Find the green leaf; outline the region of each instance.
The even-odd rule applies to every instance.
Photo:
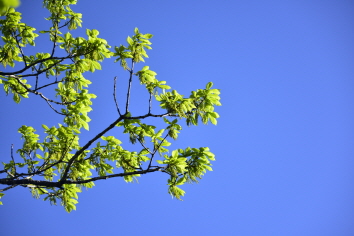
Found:
[[[5,15],[6,13],[9,9],[9,8],[13,7],[14,8],[19,6],[20,2],[19,0],[0,0],[0,15]]]
[[[217,125],[217,120],[213,117],[209,117],[210,120],[212,124]]]
[[[144,66],[141,70],[141,71],[145,71],[149,70],[149,66]]]
[[[17,103],[18,103],[22,100],[21,99],[18,93],[14,93],[13,96],[13,100]]]
[[[89,126],[87,122],[83,121],[81,121],[81,123],[84,128],[84,129],[89,130]]]
[[[135,27],[134,32],[137,36],[139,33],[139,31],[137,27]]]
[[[128,41],[129,45],[133,45],[134,43],[133,39],[128,36],[127,39],[127,43]]]
[[[146,34],[145,33],[144,38],[149,39],[153,37],[153,35],[151,34]]]
[[[206,89],[210,89],[213,85],[213,84],[214,83],[210,82],[206,85]]]

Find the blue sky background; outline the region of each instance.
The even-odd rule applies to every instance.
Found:
[[[220,88],[223,106],[216,109],[221,117],[217,126],[210,125],[185,128],[172,148],[209,146],[218,160],[213,164],[214,171],[206,174],[199,184],[185,185],[186,194],[183,202],[173,199],[167,194],[166,175],[157,173],[142,176],[137,183],[129,184],[120,179],[97,182],[95,187],[80,194],[77,210],[69,214],[60,206],[52,206],[47,202],[33,199],[27,189],[17,188],[7,192],[0,210],[1,231],[3,235],[183,235],[232,235],[249,236],[270,235],[275,236],[354,235],[354,157],[354,79],[354,3],[348,0],[248,1],[179,1],[107,0],[103,1],[85,0],[78,3],[74,10],[83,14],[83,28],[74,35],[82,36],[86,28],[99,30],[101,37],[106,39],[111,46],[124,44],[127,36],[132,35],[135,26],[142,32],[153,34],[153,48],[145,64],[158,73],[158,80],[164,80],[182,94],[189,95],[190,91],[205,87],[206,82],[213,81],[215,88]],[[33,96],[17,105],[1,91],[0,161],[10,161],[10,146],[20,147],[18,128],[22,125],[30,125],[42,132],[41,124],[55,125],[62,120],[39,98]],[[112,59],[104,62],[102,71],[85,74],[93,83],[89,90],[97,94],[91,114],[90,132],[84,132],[83,142],[90,139],[116,119],[116,112],[112,96],[114,75],[119,77],[120,102],[124,98],[128,75]],[[48,24],[42,20],[49,15],[39,1],[24,1],[17,11],[23,12],[24,22],[42,31]],[[148,96],[135,80],[133,95],[133,114],[146,114]],[[35,50],[28,48],[26,52],[39,51],[47,52],[50,47],[44,38],[38,40]],[[115,129],[111,134],[121,138],[125,147],[129,147],[126,138]]]

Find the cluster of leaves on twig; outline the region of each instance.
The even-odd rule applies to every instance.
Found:
[[[6,94],[12,94],[16,103],[32,94],[39,96],[47,103],[52,110],[63,117],[62,124],[50,127],[43,125],[45,136],[41,139],[33,127],[23,125],[18,130],[23,140],[23,145],[14,155],[12,147],[8,163],[3,163],[4,167],[0,172],[4,177],[0,179],[0,184],[9,186],[0,190],[0,198],[5,191],[18,186],[29,188],[34,196],[38,197],[42,196],[54,204],[59,200],[68,212],[74,210],[82,187],[92,188],[95,181],[117,177],[123,177],[125,181],[130,182],[143,174],[160,171],[168,174],[168,192],[179,200],[186,193],[178,187],[185,183],[196,182],[208,171],[212,170],[210,161],[214,161],[214,155],[207,147],[179,149],[170,152],[171,141],[176,139],[183,127],[178,123],[182,120],[186,120],[187,125],[197,125],[199,120],[205,123],[217,124],[218,115],[213,108],[220,105],[219,89],[213,89],[210,81],[203,90],[192,91],[190,96],[186,97],[173,90],[163,81],[156,79],[156,73],[147,66],[136,72],[133,67],[148,57],[146,50],[150,49],[152,34],[142,34],[136,27],[133,36],[127,38],[127,46],[119,45],[111,52],[107,41],[98,37],[99,31],[86,29],[87,38],[73,37],[70,32],[81,25],[81,14],[73,12],[69,5],[76,4],[77,0],[44,0],[44,7],[49,10],[50,16],[45,19],[51,22],[49,30],[38,31],[43,36],[47,35],[52,44],[51,52],[26,55],[24,48],[28,45],[35,45],[36,29],[21,22],[21,14],[11,7],[3,9],[4,18],[0,19],[0,28],[4,45],[0,47],[0,61],[4,67],[8,65],[12,67],[17,63],[23,64],[21,69],[8,72],[0,72],[0,81]],[[96,134],[85,144],[79,144],[81,128],[88,130],[90,119],[88,114],[92,109],[91,99],[97,97],[87,91],[91,82],[83,76],[83,72],[100,70],[102,61],[113,56],[123,69],[127,71],[129,76],[126,100],[123,107],[119,106],[115,95],[116,77],[114,81],[114,99],[118,115],[106,128]],[[131,89],[134,78],[138,79],[150,95],[147,114],[134,115],[129,112]],[[104,134],[113,129],[120,129],[129,136],[130,142],[140,147],[140,151],[130,151],[123,148],[119,139]],[[159,129],[142,121],[149,117],[161,118],[166,124],[164,129]],[[55,88],[55,99],[48,98],[42,91],[50,86]],[[154,114],[151,107],[154,98],[165,112]],[[42,76],[51,79],[43,81]]]

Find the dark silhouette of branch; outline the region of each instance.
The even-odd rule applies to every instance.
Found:
[[[65,81],[64,78],[63,80],[55,81],[55,82],[44,85],[33,90],[33,91],[37,91],[46,87],[59,83]]]
[[[12,143],[11,146],[11,158],[14,164],[15,175],[17,171],[16,172],[16,167],[14,158],[13,153],[13,149],[14,145]]]
[[[51,55],[52,58],[54,55],[57,44],[56,45],[57,34],[56,30],[54,34],[53,38],[54,37],[53,41],[53,45]],[[58,27],[58,21],[54,21],[56,22],[53,22],[53,27],[54,29]],[[55,24],[55,28],[54,26]]]
[[[70,18],[70,20],[64,23],[62,26],[58,27],[58,29],[60,29],[68,25],[73,19],[73,18],[74,17]]]
[[[65,57],[50,57],[38,60],[26,66],[22,69],[14,72],[0,72],[0,75],[4,76],[15,75],[20,74],[32,67],[40,63],[50,60],[59,60],[59,62],[55,63],[49,67],[43,70],[40,70],[38,73],[34,74],[21,75],[20,77],[24,77],[35,76],[40,74],[50,69],[54,66],[58,64],[66,59],[72,58],[76,56],[77,55],[73,54]]]
[[[58,111],[53,107],[49,101],[50,100],[48,100],[44,98],[45,100],[52,110],[58,114],[62,115],[67,116],[67,115]]]
[[[148,114],[152,113],[151,112],[152,104],[152,92],[150,92],[149,101],[149,107]]]
[[[37,171],[33,171],[32,173],[24,173],[18,174],[18,177],[28,176],[41,174],[42,173],[56,165],[62,163],[66,163],[63,160],[65,156],[69,151],[70,145],[71,147],[73,140],[74,142],[75,137],[73,137],[70,142],[70,143],[66,148],[62,154],[59,160],[47,166],[46,165],[48,164],[48,160],[50,160],[50,155],[48,158],[40,167],[38,167]]]
[[[18,179],[18,180],[6,178],[2,179],[0,179],[0,184],[7,185],[12,185],[2,190],[0,190],[0,192],[5,191],[18,185],[33,185],[37,187],[53,187],[60,188],[65,184],[83,184],[96,181],[99,180],[103,180],[111,178],[128,176],[133,175],[141,174],[145,174],[158,171],[163,171],[165,167],[158,167],[154,168],[151,168],[151,169],[135,171],[109,175],[103,176],[94,177],[89,179],[83,180],[61,180],[58,182],[35,180],[29,178],[23,179]]]
[[[26,68],[27,64],[27,62],[26,62],[24,53],[23,52],[22,47],[21,47],[18,39],[18,35],[14,35],[14,34],[13,30],[11,33],[13,38],[15,39],[17,46],[19,49],[23,60]]]
[[[35,91],[39,89],[33,90],[29,88],[24,84],[23,84],[19,78],[14,76],[9,76],[15,78],[19,83],[20,84],[21,84],[23,88],[25,88],[27,92],[32,93],[36,95],[38,95],[48,102],[50,102],[60,105],[67,105],[71,104],[76,101],[66,102],[59,102],[46,98],[42,93]],[[55,82],[51,84],[57,83]],[[42,88],[44,87],[46,86],[42,86]]]
[[[87,149],[91,146],[91,144],[101,137],[107,132],[116,126],[120,121],[124,119],[124,116],[121,116],[111,124],[105,129],[94,137],[94,138],[90,140],[79,150],[75,153],[73,157],[69,160],[66,168],[64,172],[60,181],[61,182],[66,181],[67,176],[70,169],[74,161]]]
[[[15,184],[10,186],[0,190],[0,192],[3,192],[13,188],[17,186],[19,186]]]
[[[128,113],[129,103],[130,97],[130,93],[131,89],[132,79],[134,67],[134,61],[132,58],[132,66],[130,70],[129,69],[130,75],[130,76],[128,84],[127,100],[126,103],[126,113]]]
[[[114,91],[113,95],[117,111],[120,116],[121,116],[120,110],[118,104],[116,97],[116,84],[117,76],[115,76],[114,81]]]
[[[153,158],[156,153],[161,146],[164,141],[165,141],[168,136],[168,132],[166,135],[156,148],[154,150],[151,157],[149,164],[147,169],[149,169],[151,166]]]
[[[149,148],[147,148],[144,144],[139,138],[137,135],[135,135],[139,142],[144,148],[144,149],[150,153],[151,154],[153,154],[153,152],[151,152]]]
[[[168,116],[171,114],[167,113],[166,114],[156,115],[151,114],[147,114],[142,116],[132,117],[127,117],[124,115],[121,116],[107,127],[107,128],[102,131],[93,138],[86,143],[81,149],[77,151],[74,155],[68,162],[68,164],[64,172],[60,181],[65,181],[68,175],[70,169],[74,161],[87,149],[96,141],[101,137],[107,132],[112,129],[121,121],[125,119],[143,119],[149,117],[161,117]]]

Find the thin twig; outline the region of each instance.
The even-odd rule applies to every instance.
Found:
[[[166,135],[157,147],[154,151],[153,154],[155,154],[158,150],[162,144],[166,139],[169,135],[168,132]]]
[[[45,99],[45,100],[50,107],[51,108],[57,113],[61,115],[67,116],[67,114],[62,113],[58,111],[53,107],[49,101]]]
[[[132,172],[128,172],[116,174],[109,175],[105,176],[95,177],[90,179],[78,181],[65,181],[66,184],[74,183],[77,184],[81,184],[90,182],[98,180],[107,179],[109,178],[120,177],[132,175],[141,174],[146,174],[152,172],[160,171],[164,167],[155,167],[157,168],[146,170],[136,171]]]
[[[118,104],[116,97],[116,84],[117,76],[115,76],[114,79],[114,93],[113,94],[116,107],[118,114],[121,116],[120,110]]]
[[[144,148],[146,150],[151,154],[154,154],[148,149],[150,148],[147,148],[139,138],[137,135],[136,135],[139,142]]]
[[[163,139],[159,144],[155,150],[154,148],[154,152],[150,155],[152,155],[148,166],[148,170],[151,166],[151,164],[154,156],[158,150],[161,146],[162,144],[166,139],[169,135],[168,132],[165,137]]]
[[[29,165],[32,165],[28,167],[32,169],[32,171],[31,169],[32,173],[36,171],[35,170],[33,163],[33,159],[31,155],[31,152],[30,152],[27,154],[30,160],[31,160],[31,164]],[[34,157],[36,153],[34,150]]]
[[[13,150],[14,145],[12,143],[11,145],[11,158],[14,164],[15,175],[17,173],[15,159],[14,161]]]
[[[152,104],[152,92],[150,92],[149,103],[149,107],[148,114],[152,113],[151,112]]]
[[[7,174],[13,178],[10,179],[14,179],[15,177],[13,174],[7,171],[6,172]]]
[[[50,83],[37,88],[34,90],[32,91],[37,91],[43,88],[47,87],[51,85],[57,84],[57,83],[65,81],[64,80],[63,78],[63,80],[52,82],[54,83]]]
[[[134,68],[134,61],[132,58],[132,66],[130,70],[129,69],[130,75],[128,86],[127,98],[126,105],[126,113],[128,113],[129,104],[130,94],[131,87],[132,81],[133,72]]]
[[[14,163],[15,163],[13,155],[13,149],[14,145],[12,143],[11,145],[11,157]]]
[[[38,76],[40,75],[37,75],[36,78],[35,86],[35,90],[34,90],[35,92],[38,88]]]
[[[41,93],[35,91],[27,88],[27,86],[26,86],[21,82],[20,81],[18,78],[14,76],[9,76],[15,78],[19,81],[19,82],[26,90],[26,92],[25,92],[19,93],[21,92],[16,91],[16,89],[12,88],[14,89],[17,94],[26,94],[24,93],[29,92],[33,93],[37,95],[40,95],[48,104],[56,113],[67,116],[67,115],[56,110],[50,103],[51,102],[61,105],[67,105],[64,103],[60,103],[47,98]],[[72,103],[75,101],[71,102]]]
[[[68,59],[74,56],[75,55],[71,55],[64,58],[60,59],[59,60],[48,67],[42,70],[38,70],[37,73],[33,74],[29,74],[21,75],[21,77],[30,77],[39,75],[53,68],[54,67],[55,67],[66,59]],[[41,66],[43,62],[42,60],[41,64]]]
[[[20,77],[14,76],[8,76],[14,78],[21,84],[23,88],[25,88],[27,92],[33,93],[40,96],[41,97],[48,102],[48,101],[59,105],[68,105],[73,103],[76,101],[66,102],[58,102],[47,98],[41,93],[34,90],[30,89],[24,84],[23,84],[19,78]]]
[[[38,173],[43,172],[60,163],[64,161],[61,160],[63,160],[65,156],[68,152],[75,138],[75,135],[71,140],[70,144],[66,147],[66,150],[64,150],[60,158],[57,162],[53,163],[48,166],[44,166],[48,164],[48,161],[46,164],[46,162],[41,166],[39,167],[37,171],[32,174],[40,174]],[[50,160],[50,157],[48,157],[48,160]]]
[[[16,35],[15,37],[13,30],[11,33],[13,38],[15,39],[17,46],[19,49],[23,60],[26,68],[27,64],[27,62],[26,62],[24,54],[21,45],[20,47],[20,43],[17,37]]]
[[[124,117],[124,119],[143,119],[149,117],[163,117],[168,116],[175,117],[179,116],[177,115],[172,114],[168,112],[166,113],[157,115],[151,114],[146,114],[141,116],[129,117]]]
[[[19,185],[13,185],[11,186],[10,186],[0,190],[0,192],[3,192],[15,187]]]
[[[42,71],[39,71],[39,72],[35,74],[29,74],[20,76],[22,77],[35,76],[44,72],[47,70],[51,69],[52,67],[66,59],[68,59],[76,56],[75,54],[71,55],[71,54],[65,57],[50,57],[38,60],[26,66],[20,70],[13,72],[0,72],[0,75],[7,76],[11,75],[20,74],[33,66],[34,66],[40,63],[50,60],[59,60],[59,62],[55,63],[49,67]]]
[[[51,56],[52,58],[54,55],[55,51],[57,44],[56,46],[57,34],[57,30],[56,28],[58,28],[58,22],[56,19],[55,23],[53,20],[53,27],[55,30],[54,35],[52,51]],[[55,27],[54,26],[55,24]]]
[[[131,168],[137,170],[137,169],[140,170],[144,170],[140,167],[142,166],[136,167],[132,166],[128,161],[125,160],[121,160]]]
[[[69,24],[73,19],[73,16],[71,19],[61,26],[57,28],[59,29],[62,28]]]

